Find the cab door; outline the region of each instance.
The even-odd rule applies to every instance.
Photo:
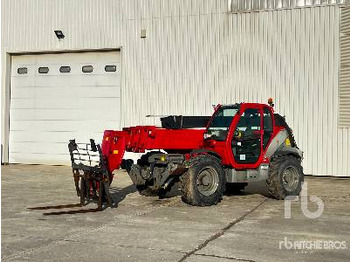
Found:
[[[263,130],[262,132],[263,124],[262,117],[263,113],[261,107],[247,107],[240,115],[237,124],[233,126],[234,130],[231,142],[231,146],[233,157],[233,163],[236,168],[254,168],[261,158],[262,152]]]
[[[271,140],[273,133],[273,128],[274,124],[273,123],[273,119],[272,115],[273,115],[272,111],[267,107],[264,107],[263,110],[263,141],[262,143],[263,147],[263,151],[266,152],[267,147],[269,143]]]

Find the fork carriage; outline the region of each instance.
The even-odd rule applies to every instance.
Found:
[[[68,147],[70,153],[72,168],[76,191],[80,201],[81,207],[91,202],[97,202],[99,210],[102,210],[105,204],[113,208],[113,204],[111,196],[109,192],[109,187],[113,179],[113,174],[109,172],[106,166],[106,162],[102,154],[101,148],[99,144],[96,145],[94,140],[90,138],[90,144],[86,143],[76,143],[75,140],[70,140]]]

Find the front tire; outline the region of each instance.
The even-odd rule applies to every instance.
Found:
[[[277,156],[271,161],[269,171],[269,176],[266,182],[268,190],[273,197],[277,199],[284,199],[288,196],[297,196],[300,194],[303,182],[304,182],[304,176],[303,169],[301,165],[301,160],[293,156]]]
[[[192,159],[190,168],[180,178],[181,182],[182,200],[186,203],[196,206],[208,206],[217,204],[222,198],[223,193],[225,190],[225,182],[226,184],[225,174],[218,159],[214,157],[210,156],[200,156]]]

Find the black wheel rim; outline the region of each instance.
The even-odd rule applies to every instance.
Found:
[[[282,175],[282,180],[284,188],[289,192],[292,192],[296,190],[298,186],[299,182],[299,173],[297,168],[293,166],[289,166],[285,168]]]
[[[205,196],[209,196],[215,193],[217,190],[219,186],[219,176],[217,172],[214,168],[210,167],[206,167],[200,171],[197,177],[197,188],[200,193]]]

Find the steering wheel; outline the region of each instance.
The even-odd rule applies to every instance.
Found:
[[[233,135],[235,138],[241,138],[242,136],[242,132],[237,128],[236,128]]]

